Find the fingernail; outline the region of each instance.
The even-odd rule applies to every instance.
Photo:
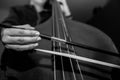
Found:
[[[38,36],[37,41],[41,40],[40,36],[39,38]]]
[[[40,35],[40,33],[38,32],[34,33],[37,35]]]
[[[34,46],[38,46],[38,42],[37,44],[36,42]]]

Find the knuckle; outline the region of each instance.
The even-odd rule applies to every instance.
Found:
[[[2,42],[7,43],[8,41],[8,37],[6,36],[2,36]]]
[[[20,30],[18,33],[21,35],[24,35],[25,33],[25,31],[24,30]]]
[[[16,41],[19,43],[23,43],[21,44],[25,43],[25,39],[24,38],[20,38]]]
[[[6,28],[2,29],[2,35],[6,35],[10,30]]]

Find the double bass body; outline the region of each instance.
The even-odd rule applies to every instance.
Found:
[[[71,20],[67,19],[65,19],[66,24],[67,24],[70,35],[73,41],[80,43],[87,44],[85,45],[90,45],[97,48],[106,50],[114,52],[117,52],[114,46],[114,45],[109,37],[99,30],[95,28],[92,26],[86,24]],[[108,67],[97,65],[90,63],[82,61],[79,61],[80,68],[81,72],[80,73],[79,69],[77,65],[77,62],[74,60],[72,60],[75,74],[75,76],[74,75],[71,68],[70,60],[63,57],[63,61],[65,72],[65,79],[68,80],[74,80],[76,76],[76,80],[82,80],[83,77],[83,80],[110,80],[111,78],[111,71],[113,69]],[[112,57],[101,53],[88,50],[81,48],[75,47],[75,49],[76,55],[86,57],[93,59],[101,60],[102,61],[115,62],[115,57]],[[47,25],[51,25],[52,18],[49,19],[49,20],[39,26],[43,26],[35,28],[42,33],[40,34],[50,34],[48,35],[52,36],[52,27],[47,27]],[[57,55],[56,63],[57,61],[56,70],[57,70],[56,74],[57,78],[56,80],[64,80],[63,75],[63,74],[62,70],[60,66],[62,66],[60,58],[60,56],[58,57]],[[41,46],[39,45],[38,48],[49,50],[53,49],[52,48],[52,43],[53,42],[42,39],[39,44],[44,45],[44,46]],[[53,58],[52,55],[48,55],[50,57],[51,57],[50,59],[46,59],[49,60],[42,63],[49,62],[51,66],[52,65],[53,65]],[[44,56],[44,54],[47,55],[47,54],[46,53],[42,53]],[[37,52],[38,54],[41,52]],[[50,45],[48,46],[45,45]],[[53,70],[52,67],[51,69]]]
[[[31,50],[27,52],[29,54],[25,54],[25,52],[18,52],[14,52],[18,54],[15,54],[11,51],[13,50],[8,50],[9,54],[3,54],[7,62],[6,61],[8,71],[7,74],[10,78],[12,76],[13,78],[11,79],[16,80],[27,80],[25,79],[34,80],[111,80],[111,72],[112,68],[107,67],[87,62],[75,60],[68,58],[65,57],[52,55],[37,51],[33,50]],[[109,37],[99,30],[92,26],[82,23],[68,19],[64,18],[66,26],[72,41],[85,44],[94,47],[101,49],[108,50],[108,51],[117,52],[117,51],[113,43]],[[93,59],[102,60],[102,61],[115,62],[115,57],[109,56],[105,54],[100,54],[102,53],[92,51],[85,49],[71,46],[67,45],[61,44],[43,39],[40,42],[39,40],[39,45],[37,48],[49,50],[62,51],[64,52],[75,53],[75,55],[86,57]],[[50,18],[45,22],[41,24],[36,26],[36,30],[37,30],[42,34],[47,34],[51,36],[53,36],[53,22],[54,18],[53,16]],[[63,33],[61,31],[59,35],[62,35]],[[55,28],[56,26],[57,22],[56,24],[55,22]],[[61,47],[60,45],[65,45]],[[54,34],[55,36],[57,35],[55,34]],[[61,36],[63,37],[65,35]],[[52,44],[54,43],[55,45]],[[27,76],[30,75],[32,76]]]

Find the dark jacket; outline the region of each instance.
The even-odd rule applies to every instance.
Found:
[[[20,52],[8,49],[5,49],[2,55],[2,62],[3,68],[6,72],[6,77],[7,75],[8,80],[54,80],[53,74],[54,76],[53,69],[53,56],[45,53],[39,52],[37,52],[33,50],[26,51],[22,51]],[[45,12],[40,13],[39,16],[35,9],[33,6],[28,5],[26,6],[20,6],[11,8],[10,14],[9,15],[3,22],[4,24],[11,25],[18,25],[29,24],[34,27],[35,27],[42,33],[49,33],[52,31],[50,25],[49,21],[52,21],[50,17],[51,15],[51,11]],[[70,27],[70,29],[69,27],[70,32],[74,32],[71,36],[74,42],[74,40],[75,40],[80,43],[85,43],[83,44],[91,45],[94,47],[98,48],[103,49],[114,52],[118,52],[117,51],[111,39],[105,34],[99,30],[93,27],[83,23],[75,22],[77,21],[67,20],[66,18],[66,21]],[[82,73],[84,80],[111,80],[111,69],[113,68],[109,68],[82,61],[80,61],[80,65],[82,70]],[[91,58],[105,61],[109,61],[114,62],[116,59],[113,57],[108,56],[97,52],[90,51],[85,49],[79,48],[76,47],[75,49],[77,53],[75,53],[79,56],[83,56]],[[66,78],[69,80],[74,80],[73,77],[70,67],[69,61],[69,59],[64,59],[65,71],[65,73],[69,72],[69,73]],[[48,49],[51,49],[52,47],[52,42],[47,41],[42,39],[39,43],[40,45],[39,44],[38,48]],[[58,74],[62,76],[61,73],[60,61],[61,61],[59,57],[57,56],[56,62],[57,66],[57,80],[62,80],[62,77],[58,77]],[[77,66],[73,66],[75,67],[75,72],[77,73],[76,77],[80,79],[78,80],[81,80],[81,73],[79,74]],[[40,25],[36,27],[38,21],[38,17],[39,17],[39,20]],[[77,65],[77,64],[74,59],[73,63],[74,61],[73,65]],[[80,25],[78,26],[74,26],[74,24],[76,25]]]

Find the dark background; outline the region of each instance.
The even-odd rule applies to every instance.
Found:
[[[111,37],[116,46],[117,46],[118,50],[120,50],[120,38],[119,38],[120,33],[119,29],[120,31],[120,21],[119,23],[120,15],[120,6],[119,4],[120,0],[67,0],[69,6],[72,14],[74,18],[73,19],[93,25],[98,28],[105,32],[105,33]],[[8,14],[8,10],[11,6],[18,5],[23,5],[27,3],[28,3],[29,0],[0,0],[0,23]]]
[[[76,19],[81,21],[85,21],[91,17],[92,13],[92,11],[94,7],[103,6],[108,3],[109,0],[67,0],[67,1],[72,13]],[[8,14],[7,9],[11,6],[18,5],[22,5],[28,3],[29,0],[0,0],[0,17],[2,17],[0,20],[3,18],[4,18],[5,15]]]

